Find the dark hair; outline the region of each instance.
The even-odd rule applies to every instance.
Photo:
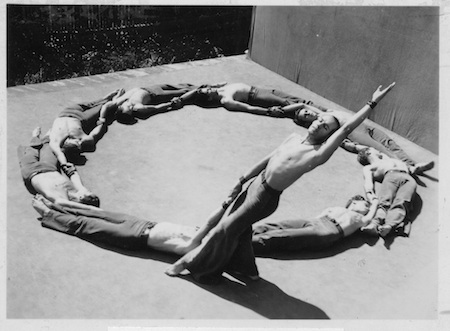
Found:
[[[79,158],[81,154],[81,146],[71,143],[66,140],[63,144],[62,149],[68,161],[71,162],[68,160],[73,160]]]
[[[80,203],[81,203],[98,207],[100,206],[100,202],[99,198],[95,195],[94,194],[90,194],[85,196],[80,199]]]
[[[107,124],[111,124],[115,117],[118,109],[118,105],[116,103],[109,101],[110,102],[106,102],[103,106],[105,110],[105,119],[107,119]]]
[[[133,124],[137,123],[137,119],[133,116],[132,115],[126,114],[121,111],[117,111],[116,114],[116,120],[118,123],[125,124]]]
[[[337,127],[335,131],[332,132],[336,132],[341,126],[341,125],[339,121],[334,115],[328,114],[326,114],[332,116],[334,119],[337,125]]]
[[[294,120],[293,120],[295,124],[296,124],[302,127],[307,128],[311,125],[312,122],[307,122],[298,118],[298,116],[295,116]]]
[[[360,150],[357,156],[357,159],[360,164],[364,166],[368,165],[369,163],[368,158],[368,154],[369,148],[365,148],[361,150]]]
[[[203,93],[200,89],[207,88],[213,88],[212,86],[208,84],[204,84],[197,88],[196,94],[193,98],[193,103],[198,106],[205,108],[213,108],[221,106],[221,103],[217,100],[211,99],[211,97],[209,93]]]
[[[368,201],[361,195],[356,195],[352,197],[347,201],[345,208],[348,208],[352,202],[356,200],[357,201]]]

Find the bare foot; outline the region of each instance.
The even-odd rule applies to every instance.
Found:
[[[379,232],[380,236],[385,237],[389,234],[390,231],[391,233],[392,227],[393,226],[387,225],[380,225],[378,228],[378,234]]]
[[[47,207],[43,201],[36,198],[33,198],[32,201],[32,205],[35,210],[43,217],[49,214],[51,210]]]
[[[180,260],[178,261],[170,266],[170,267],[166,269],[165,274],[172,277],[179,275],[180,273],[186,269],[184,263],[184,262],[180,261]]]
[[[412,167],[413,171],[411,172],[414,174],[420,174],[424,172],[425,171],[431,170],[434,166],[434,161],[430,161],[430,162],[417,163],[416,165]]]
[[[39,126],[35,128],[32,132],[32,137],[39,137],[41,133],[41,126],[40,128]]]
[[[378,236],[377,225],[373,223],[370,223],[370,224],[366,226],[361,228],[361,231],[370,235],[377,236]]]

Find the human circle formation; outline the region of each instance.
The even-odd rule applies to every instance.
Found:
[[[24,183],[29,192],[34,195],[32,205],[40,215],[41,226],[87,240],[129,250],[152,249],[177,254],[180,258],[165,270],[167,276],[176,276],[188,271],[197,283],[218,284],[224,272],[248,281],[256,281],[260,278],[254,255],[279,251],[320,250],[331,246],[357,231],[366,235],[384,237],[395,234],[398,229],[405,224],[417,186],[415,177],[434,167],[434,162],[415,163],[387,134],[364,121],[396,84],[378,86],[360,110],[354,113],[325,108],[314,101],[291,95],[279,90],[256,87],[243,83],[222,83],[195,85],[184,83],[176,85],[160,84],[144,88],[121,89],[111,92],[99,100],[67,106],[55,119],[49,132],[42,134],[39,127],[33,130],[30,143],[18,147],[19,162]],[[114,121],[131,124],[158,114],[180,109],[185,105],[196,105],[202,107],[222,107],[227,110],[290,120],[307,129],[306,134],[291,133],[278,147],[240,175],[236,180],[229,194],[200,227],[192,227],[166,222],[153,222],[130,215],[100,209],[100,198],[85,187],[75,165],[84,152],[94,152],[97,144]],[[363,167],[365,196],[357,195],[350,197],[347,205],[328,208],[315,218],[275,222],[260,222],[276,211],[283,192],[304,175],[328,161],[338,148],[357,154],[355,158]],[[380,189],[375,190],[375,181],[381,182]],[[388,182],[398,184],[395,189]]]

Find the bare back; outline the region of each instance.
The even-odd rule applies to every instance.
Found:
[[[291,185],[303,175],[315,168],[319,165],[318,152],[322,145],[314,145],[304,144],[304,137],[296,134],[293,134],[281,145],[275,150],[266,167],[266,181],[271,187],[277,190],[282,191]]]
[[[232,84],[227,84],[217,89],[217,92],[221,98],[226,100],[226,99],[238,101],[243,102],[247,102],[249,97],[250,89],[251,91],[251,86],[248,85],[243,83],[230,83]]]

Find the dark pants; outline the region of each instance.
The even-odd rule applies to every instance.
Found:
[[[406,173],[398,171],[388,171],[385,175],[380,187],[376,192],[379,199],[379,205],[374,220],[379,220],[382,222],[376,222],[377,224],[382,223],[389,225],[393,228],[396,228],[405,218],[408,212],[410,211],[412,198],[416,191],[417,184],[413,177]]]
[[[381,144],[393,154],[397,158],[404,162],[409,166],[413,166],[415,163],[402,149],[397,143],[381,130],[376,128],[367,126],[367,131],[370,137]]]
[[[250,93],[249,92],[248,104],[262,107],[266,108],[274,106],[286,106],[292,104],[298,103],[302,103],[306,102],[305,100],[285,93],[281,91],[273,89],[271,90],[252,87]]]
[[[343,238],[343,233],[339,231],[336,225],[326,218],[315,218],[317,219],[305,220],[300,219],[294,220],[290,220],[273,223],[266,222],[254,225],[253,232],[252,243],[255,252],[260,253],[266,252],[287,251],[316,250],[323,249],[330,246],[336,242]]]
[[[175,85],[164,84],[154,85],[147,88],[141,88],[148,92],[152,96],[148,104],[154,104],[154,105],[171,101],[175,97],[179,97],[188,92],[197,88],[198,87],[188,83],[179,84]]]
[[[57,159],[50,147],[48,136],[41,140],[39,137],[33,137],[29,146],[19,146],[17,150],[22,177],[26,187],[31,194],[35,194],[37,193],[31,185],[31,179],[36,175],[40,173],[59,171]]]
[[[269,187],[264,179],[264,173],[260,174],[238,198],[233,207],[229,215],[221,220],[211,231],[209,236],[202,245],[193,250],[185,256],[186,267],[197,281],[201,282],[208,281],[214,277],[220,276],[225,269],[236,271],[250,275],[258,275],[258,273],[251,243],[251,225],[256,222],[270,215],[276,210],[281,192],[275,190]]]
[[[66,208],[54,207],[48,215],[42,218],[42,226],[48,228],[71,235],[96,243],[101,243],[125,249],[142,249],[147,247],[147,240],[148,236],[144,235],[144,230],[153,227],[156,223],[140,219],[130,215],[106,211],[86,210],[75,208]]]
[[[86,133],[88,133],[94,129],[99,118],[100,112],[103,104],[105,104],[108,100],[103,98],[92,102],[75,104],[65,108],[59,115],[59,117],[70,117],[78,119],[81,123],[83,131]]]

